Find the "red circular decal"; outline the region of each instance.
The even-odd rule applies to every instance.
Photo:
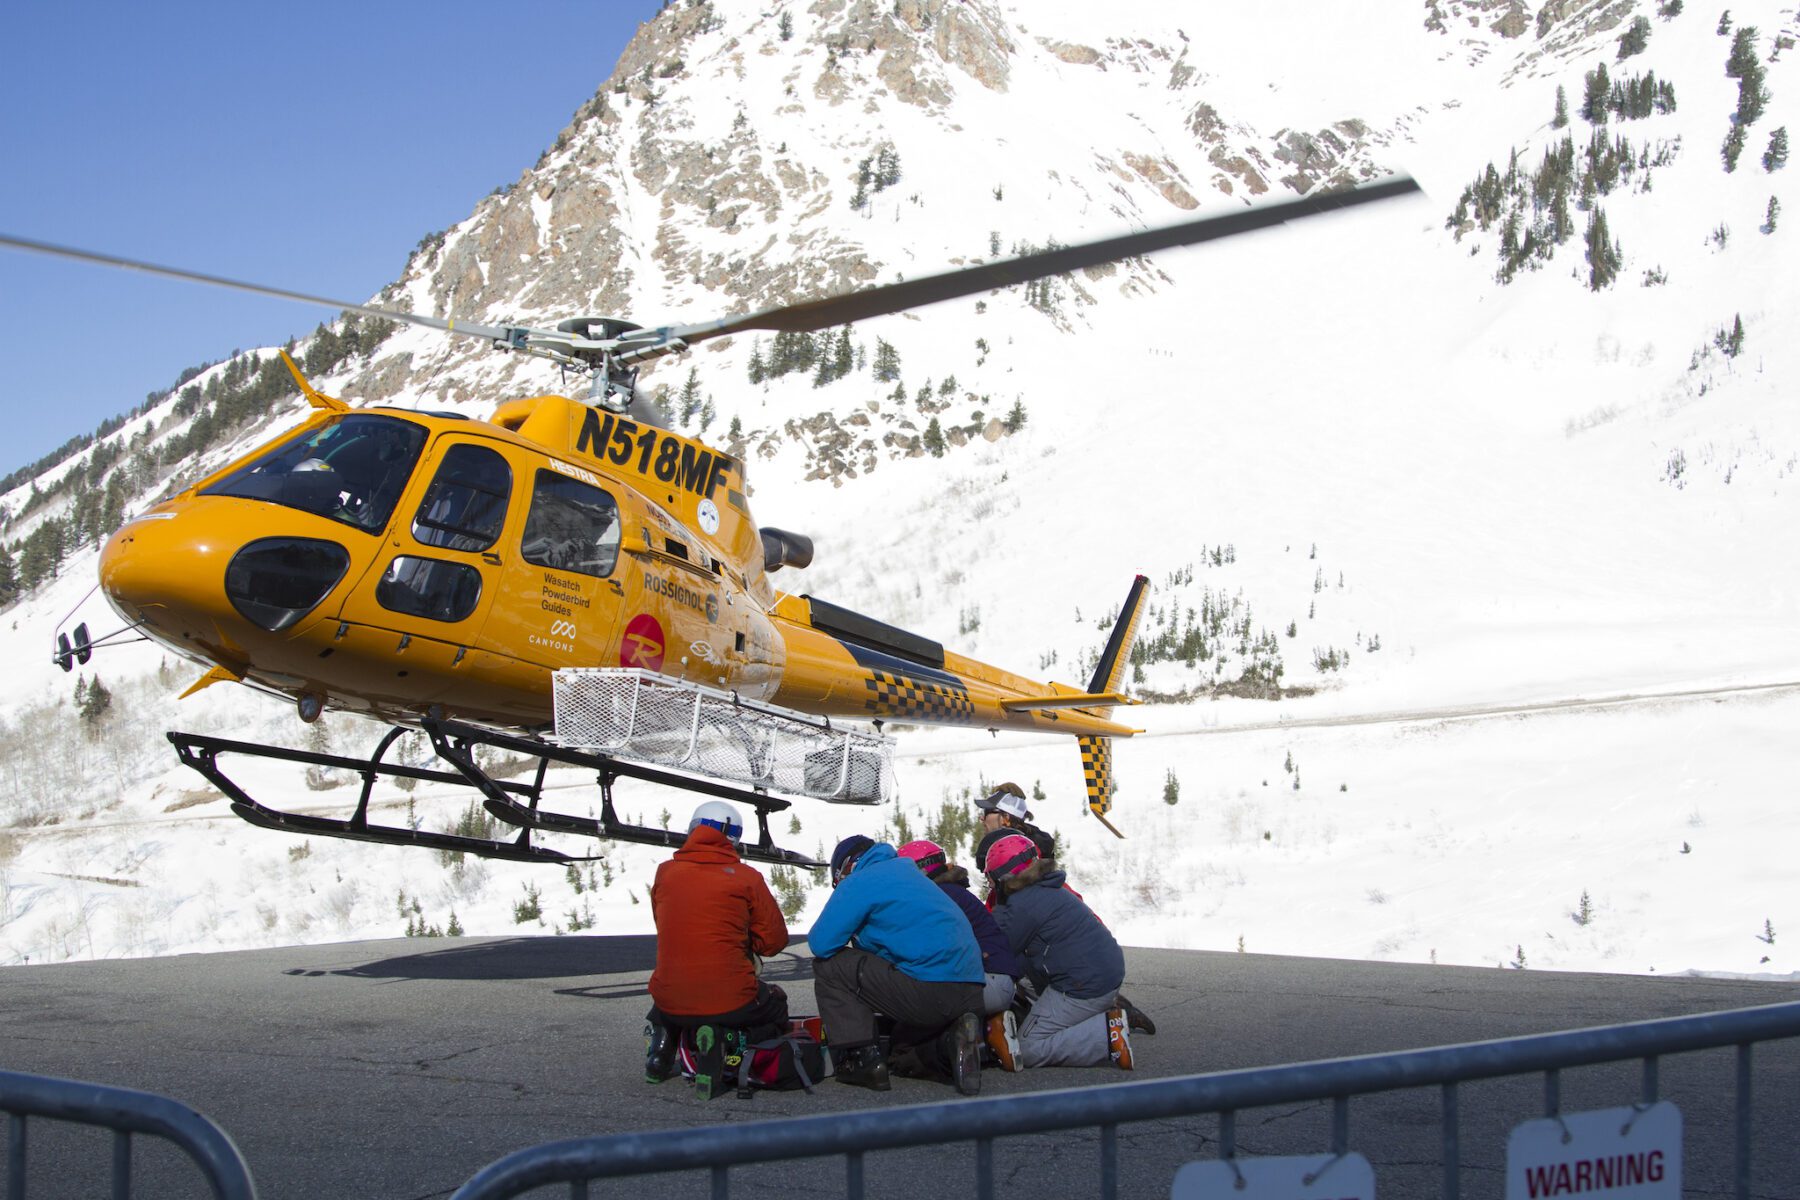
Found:
[[[640,668],[660,673],[664,660],[665,640],[662,628],[657,620],[649,614],[640,614],[629,620],[622,638],[619,659],[622,666]]]

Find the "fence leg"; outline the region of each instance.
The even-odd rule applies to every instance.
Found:
[[[847,1200],[863,1200],[864,1188],[863,1154],[859,1152],[846,1153],[846,1176]]]
[[[1459,1114],[1457,1084],[1451,1083],[1442,1086],[1443,1166],[1443,1178],[1441,1192],[1445,1200],[1460,1200],[1460,1159]]]
[[[1116,1200],[1118,1193],[1118,1164],[1117,1125],[1107,1124],[1101,1127],[1101,1186],[1100,1193],[1103,1200]]]
[[[131,1192],[131,1133],[116,1129],[113,1138],[113,1155],[112,1190],[113,1200],[129,1200]]]
[[[712,1200],[728,1200],[729,1192],[728,1167],[722,1164],[713,1167],[711,1174],[711,1192]]]
[[[993,1138],[988,1138],[977,1139],[976,1152],[977,1190],[978,1200],[994,1200],[993,1169]]]
[[[1737,1173],[1735,1194],[1738,1200],[1748,1200],[1750,1194],[1751,1146],[1750,1130],[1752,1109],[1751,1078],[1752,1043],[1745,1042],[1737,1046],[1737,1108],[1736,1131]]]
[[[26,1116],[15,1114],[9,1117],[8,1148],[8,1183],[7,1200],[25,1200],[25,1169],[27,1142],[26,1131]]]

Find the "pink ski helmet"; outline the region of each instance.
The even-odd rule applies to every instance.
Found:
[[[1021,834],[1010,834],[997,840],[989,847],[984,865],[985,873],[996,883],[1022,872],[1039,859],[1039,852],[1032,839]]]
[[[929,877],[944,869],[948,863],[947,852],[940,846],[932,841],[922,839],[909,842],[898,848],[898,856],[912,860]]]

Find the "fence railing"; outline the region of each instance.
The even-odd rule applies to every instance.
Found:
[[[1799,1002],[1420,1050],[1125,1084],[714,1127],[580,1138],[550,1143],[513,1153],[487,1166],[456,1192],[452,1200],[501,1200],[544,1185],[566,1183],[577,1200],[586,1196],[588,1181],[687,1170],[709,1170],[714,1200],[729,1197],[731,1168],[773,1161],[843,1155],[848,1198],[862,1200],[866,1153],[939,1144],[974,1143],[977,1192],[984,1200],[994,1197],[994,1141],[1002,1137],[1099,1128],[1100,1196],[1114,1200],[1119,1187],[1119,1124],[1208,1113],[1220,1116],[1219,1157],[1236,1156],[1236,1113],[1242,1109],[1320,1100],[1333,1102],[1331,1152],[1348,1152],[1351,1097],[1433,1086],[1440,1088],[1443,1167],[1441,1195],[1447,1200],[1460,1198],[1459,1084],[1478,1080],[1543,1073],[1546,1116],[1560,1113],[1560,1070],[1641,1059],[1643,1103],[1657,1102],[1660,1056],[1725,1047],[1736,1047],[1735,1194],[1741,1200],[1749,1198],[1752,1046],[1757,1042],[1800,1036]]]
[[[132,1183],[132,1141],[135,1134],[159,1138],[179,1148],[203,1174],[216,1200],[255,1200],[256,1190],[244,1160],[227,1134],[200,1114],[170,1098],[146,1092],[82,1082],[0,1071],[0,1109],[8,1118],[6,1165],[7,1200],[26,1200],[29,1119],[34,1118],[96,1126],[113,1130],[111,1195],[116,1200],[130,1196]]]

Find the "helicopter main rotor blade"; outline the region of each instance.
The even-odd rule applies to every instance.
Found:
[[[167,277],[354,312],[364,315],[403,322],[447,332],[494,340],[518,348],[524,347],[526,335],[540,332],[519,327],[495,327],[430,317],[405,311],[380,308],[131,259],[0,234],[0,245],[20,250]]]
[[[1057,275],[1130,257],[1267,228],[1292,220],[1421,191],[1410,177],[1396,176],[1371,185],[1305,196],[1068,247],[1060,247],[1023,256],[705,323],[644,332],[662,340],[689,343],[748,330],[810,332]]]

